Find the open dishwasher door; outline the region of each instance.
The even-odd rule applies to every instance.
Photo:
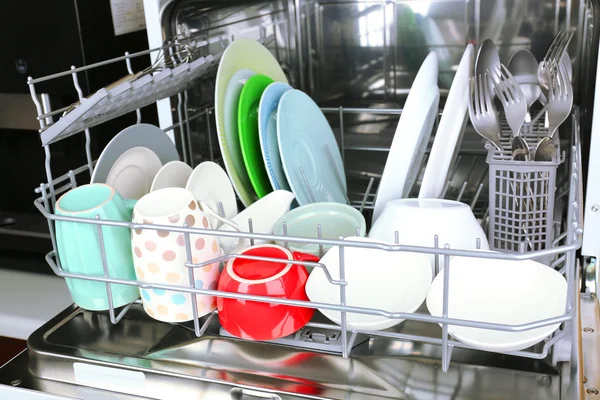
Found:
[[[600,365],[598,355],[600,351],[600,308],[598,298],[600,287],[598,264],[600,260],[600,209],[600,187],[599,183],[600,175],[600,69],[597,65],[595,73],[595,81],[593,94],[588,95],[589,104],[594,104],[590,111],[588,141],[589,150],[584,209],[584,232],[581,253],[584,258],[582,273],[584,277],[582,282],[581,313],[581,345],[583,350],[582,365],[586,395],[591,398],[598,395],[600,390]],[[595,58],[591,57],[590,62],[598,61],[598,48],[596,47]],[[595,12],[598,13],[598,4],[595,4]],[[597,46],[597,42],[589,45]]]
[[[581,123],[590,112],[585,102],[578,105],[568,123],[559,131],[565,160],[557,173],[555,224],[557,253],[552,265],[570,276],[568,317],[559,331],[526,351],[499,353],[476,350],[446,337],[438,323],[410,320],[380,333],[351,332],[349,341],[320,314],[299,332],[274,342],[245,341],[227,334],[212,313],[196,323],[165,324],[149,317],[138,302],[117,316],[110,312],[88,312],[72,305],[29,337],[27,350],[0,369],[0,398],[162,399],[189,398],[254,400],[259,399],[448,399],[473,400],[500,399],[581,400],[599,393],[600,384],[595,377],[600,326],[595,292],[579,293],[581,264],[577,256],[582,236],[583,187],[581,138],[589,142],[586,124]],[[430,51],[435,51],[440,61],[439,85],[444,100],[466,44],[480,45],[488,37],[498,43],[501,60],[506,60],[516,49],[530,48],[540,60],[559,27],[576,29],[569,51],[573,58],[574,80],[583,94],[590,73],[596,74],[597,34],[593,33],[595,5],[584,0],[562,3],[549,0],[465,2],[461,0],[419,1],[340,1],[290,0],[264,1],[144,0],[150,49],[163,47],[165,40],[183,37],[203,41],[202,56],[218,58],[226,44],[240,36],[260,40],[278,60],[293,87],[302,89],[318,103],[332,126],[344,160],[350,204],[371,213],[375,196],[369,189],[380,179],[401,110],[419,65]],[[175,142],[191,166],[207,160],[221,162],[217,141],[213,94],[215,75],[203,75],[193,86],[158,100],[160,126]],[[446,190],[446,198],[465,202],[485,225],[488,210],[486,149],[468,123]],[[72,174],[52,181],[57,189],[72,179]],[[42,209],[52,183],[41,187]],[[418,194],[420,171],[411,196]],[[46,258],[54,269],[56,253]],[[425,304],[416,312],[428,314]],[[159,57],[150,51],[151,64]]]

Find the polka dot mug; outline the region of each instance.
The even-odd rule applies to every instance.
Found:
[[[185,243],[184,234],[165,230],[143,229],[134,229],[131,233],[133,258],[137,279],[144,282],[183,286],[190,286],[189,269],[184,265],[188,260]],[[163,225],[181,227],[186,223],[190,227],[212,229],[207,214],[203,211],[194,195],[186,189],[173,187],[153,191],[141,198],[134,207],[133,223]],[[153,318],[166,322],[180,322],[193,320],[192,295],[182,292],[158,289],[139,289],[145,311]],[[195,263],[206,262],[221,256],[222,252],[217,238],[210,235],[190,234],[191,260]],[[216,289],[219,277],[219,261],[200,268],[194,268],[193,273],[195,288],[206,289]],[[216,297],[207,295],[196,295],[196,305],[198,318],[207,314],[216,308]]]

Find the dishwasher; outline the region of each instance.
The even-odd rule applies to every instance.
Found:
[[[30,77],[27,82],[37,109],[41,135],[53,131],[53,139],[44,143],[47,181],[35,189],[35,206],[47,218],[55,249],[45,257],[52,270],[61,277],[75,277],[60,268],[56,254],[53,207],[60,194],[87,182],[95,164],[90,151],[95,126],[129,113],[141,121],[140,107],[157,107],[161,127],[176,144],[182,160],[193,166],[206,160],[223,163],[217,140],[214,103],[215,77],[219,59],[228,44],[241,36],[258,40],[277,58],[292,86],[303,90],[317,102],[333,129],[343,158],[350,204],[370,217],[385,161],[402,108],[419,65],[431,50],[439,57],[440,113],[465,45],[472,43],[477,50],[486,38],[495,40],[502,61],[519,49],[529,49],[540,60],[559,29],[575,32],[567,50],[573,62],[574,104],[572,114],[560,130],[561,162],[556,171],[552,241],[549,247],[530,250],[523,245],[503,257],[516,260],[547,257],[552,266],[563,273],[568,284],[567,310],[558,320],[561,328],[541,343],[525,350],[506,353],[481,351],[453,339],[447,332],[448,318],[431,319],[423,306],[396,327],[378,332],[364,332],[334,325],[317,316],[296,334],[268,342],[241,340],[224,331],[213,313],[186,323],[163,323],[147,316],[138,300],[122,308],[98,312],[86,311],[72,305],[29,336],[27,348],[0,369],[0,396],[4,399],[332,399],[600,399],[600,318],[597,293],[600,246],[600,122],[597,91],[600,3],[594,0],[430,0],[291,0],[255,1],[144,0],[150,49],[43,77]],[[489,221],[490,200],[487,152],[469,122],[445,188],[445,198],[467,203],[484,228]],[[130,60],[150,56],[149,68],[160,64],[166,78],[154,75],[153,91],[136,90],[134,80],[126,92],[114,93],[115,84],[93,93],[83,93],[78,83],[84,70],[121,66],[126,80],[136,76]],[[56,110],[38,100],[36,85],[56,79],[70,79],[84,116],[71,119],[71,107]],[[59,141],[74,135],[85,135],[86,164],[57,177],[52,174],[51,150]],[[430,249],[445,260],[456,254],[440,245]],[[429,149],[410,195],[416,196]],[[119,281],[107,276],[91,278],[107,284]],[[521,330],[532,329],[545,321],[517,326]],[[208,292],[189,286],[186,293],[202,294]],[[400,252],[411,248],[395,245]]]

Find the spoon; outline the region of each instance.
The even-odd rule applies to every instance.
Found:
[[[514,136],[511,142],[512,159],[516,161],[530,161],[530,151],[528,146],[525,140],[520,136]]]
[[[488,70],[495,70],[500,68],[500,59],[498,51],[494,42],[490,39],[486,39],[482,44],[477,55],[475,66],[475,76],[482,75],[486,74]],[[495,89],[490,81],[488,84],[492,100],[495,95]]]
[[[555,152],[555,144],[554,140],[550,137],[545,137],[539,141],[536,147],[534,157],[534,161],[543,162],[552,162],[554,158]]]
[[[550,137],[545,137],[538,142],[535,150],[534,161],[541,162],[550,162],[554,161],[555,149],[555,144],[554,140]],[[546,209],[548,204],[546,199],[541,206],[541,208]],[[544,172],[544,177],[546,174]]]
[[[534,55],[528,49],[521,49],[514,53],[510,59],[507,68],[513,75],[524,95],[527,103],[528,109],[539,97],[542,92],[538,83],[537,74],[538,64]]]

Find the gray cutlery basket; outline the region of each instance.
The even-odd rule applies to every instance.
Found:
[[[560,147],[557,142],[554,160],[550,162],[528,161],[514,161],[512,157],[509,131],[503,129],[503,150],[499,151],[495,146],[488,146],[487,162],[489,166],[489,249],[505,252],[529,252],[551,248],[554,238],[554,210],[557,167],[561,164]],[[525,139],[532,155],[539,140],[548,135],[542,119],[537,122],[524,126],[521,136]],[[538,260],[549,264],[553,260]]]

